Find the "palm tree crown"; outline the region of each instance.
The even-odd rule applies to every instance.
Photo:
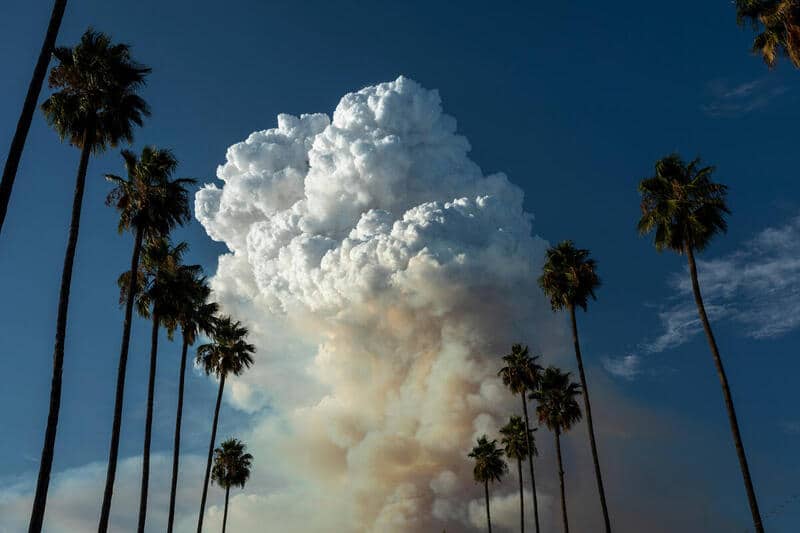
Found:
[[[788,57],[795,67],[800,68],[800,2],[796,0],[737,0],[737,19],[740,25],[750,22],[754,28],[762,31],[756,37],[753,44],[753,52],[761,55],[770,68],[774,67],[778,54],[782,53]]]
[[[52,52],[58,63],[51,71],[49,78],[49,87],[57,90],[41,106],[49,124],[54,127],[62,139],[68,139],[71,144],[82,148],[87,136],[90,140],[92,152],[102,151],[107,145],[115,146],[120,140],[132,142],[134,125],[142,126],[144,116],[149,116],[149,106],[136,92],[144,85],[146,76],[151,70],[132,60],[129,45],[112,43],[109,36],[89,29],[82,36],[80,41],[74,48],[58,47]]]
[[[500,429],[501,439],[505,454],[509,458],[513,459],[524,460],[529,456],[528,441],[530,441],[533,449],[533,456],[538,455],[534,444],[533,431],[532,429],[526,439],[526,434],[525,423],[521,416],[510,416],[509,422],[505,426]]]
[[[475,465],[473,471],[474,478],[476,482],[483,483],[498,481],[499,482],[508,470],[508,466],[503,458],[503,450],[497,447],[497,440],[489,441],[486,434],[477,439],[477,444],[467,456],[475,460]]]
[[[141,229],[147,232],[149,237],[166,236],[174,227],[186,223],[191,217],[187,186],[196,183],[195,179],[188,178],[170,179],[177,167],[178,162],[169,150],[146,146],[139,157],[129,150],[122,151],[128,178],[107,174],[106,179],[116,185],[107,198],[107,204],[115,206],[120,214],[118,230]]]
[[[506,365],[497,374],[502,378],[503,384],[509,388],[513,394],[520,394],[533,389],[537,388],[541,366],[536,363],[538,356],[529,356],[528,347],[520,344],[513,344],[511,353],[503,356],[503,360]]]
[[[687,247],[697,250],[703,250],[717,233],[724,233],[727,229],[726,214],[730,213],[725,201],[727,190],[725,185],[714,183],[711,179],[715,167],[701,166],[699,158],[687,164],[675,153],[656,162],[654,176],[641,181],[638,188],[642,196],[641,207],[642,216],[638,224],[638,232],[643,235],[655,231],[654,245],[659,250],[670,249],[679,253],[685,253]]]
[[[252,355],[255,351],[255,346],[244,341],[249,331],[238,321],[234,321],[228,316],[217,318],[212,335],[213,341],[199,346],[197,350],[197,363],[201,365],[207,374],[215,373],[218,377],[227,376],[228,374],[239,375],[253,364]]]
[[[600,286],[600,281],[596,271],[596,261],[589,256],[589,250],[576,248],[571,240],[566,240],[547,250],[542,276],[538,279],[539,285],[550,299],[551,305],[554,311],[560,310],[566,307],[580,307],[586,310],[589,298],[596,299],[594,290]]]
[[[221,443],[221,446],[214,450],[215,456],[211,479],[220,486],[227,489],[233,487],[238,487],[243,488],[248,480],[251,472],[251,464],[253,456],[246,452],[246,445],[240,441],[232,438]]]
[[[530,396],[539,402],[536,409],[540,422],[544,424],[552,431],[560,432],[567,431],[582,418],[582,413],[576,397],[581,396],[581,390],[579,385],[571,381],[571,373],[563,372],[559,369],[551,366],[546,369],[542,375],[539,388]]]
[[[176,282],[180,287],[176,304],[175,322],[181,329],[184,337],[189,345],[194,344],[199,334],[210,335],[214,330],[215,317],[218,311],[218,304],[209,301],[211,290],[205,277],[200,274],[199,270],[181,269],[177,274]]]
[[[183,254],[188,250],[188,243],[182,242],[172,246],[166,238],[159,238],[149,241],[144,248],[138,272],[136,303],[138,313],[144,318],[151,318],[156,311],[159,316],[160,324],[166,327],[170,339],[178,323],[179,307],[182,303],[184,278],[192,278],[201,272],[200,265],[182,265]],[[120,301],[123,302],[127,299],[130,271],[126,271],[117,279],[120,290]]]

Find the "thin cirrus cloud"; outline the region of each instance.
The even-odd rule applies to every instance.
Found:
[[[788,91],[787,87],[767,79],[758,79],[734,85],[722,80],[716,80],[709,83],[708,88],[710,95],[710,101],[701,107],[704,113],[715,118],[737,118],[758,110],[763,109]]]
[[[716,259],[698,261],[699,276],[707,310],[712,320],[735,324],[745,337],[763,339],[778,337],[800,327],[800,214],[782,225],[764,229],[734,252]],[[633,352],[619,357],[604,359],[604,366],[609,373],[625,379],[633,379],[648,371],[643,363],[644,356],[660,353],[684,344],[702,331],[692,294],[688,273],[685,269],[679,274],[673,274],[668,284],[676,293],[659,313],[661,333],[654,338],[641,342]]]

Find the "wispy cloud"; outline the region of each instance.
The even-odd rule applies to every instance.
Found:
[[[743,336],[757,339],[778,337],[800,326],[800,216],[796,216],[783,226],[766,228],[731,254],[715,259],[697,261],[701,286],[708,313],[713,321],[735,323]],[[604,360],[604,366],[609,373],[630,380],[642,373],[642,357],[680,346],[702,331],[692,294],[691,284],[687,269],[670,277],[668,282],[676,293],[659,311],[661,333],[640,343],[629,354]]]
[[[612,375],[625,379],[632,380],[641,374],[641,356],[637,354],[628,354],[623,356],[615,358],[604,358],[602,362],[605,369]]]
[[[708,84],[708,91],[710,95],[710,102],[702,106],[702,110],[709,116],[732,118],[742,116],[766,107],[774,100],[787,92],[788,88],[769,79],[763,78],[734,85],[722,80],[716,80]]]
[[[783,432],[790,435],[800,435],[800,421],[796,420],[789,421],[784,421],[779,424]]]

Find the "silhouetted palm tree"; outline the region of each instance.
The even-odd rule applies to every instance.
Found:
[[[489,482],[499,482],[508,471],[508,467],[503,458],[503,451],[497,447],[497,440],[489,441],[486,434],[477,439],[477,444],[467,456],[475,460],[473,472],[474,480],[479,483],[483,483],[485,491],[485,498],[487,518],[488,532],[492,533],[489,493]]]
[[[756,37],[753,44],[753,52],[761,55],[770,68],[774,67],[779,52],[787,56],[795,67],[800,68],[800,0],[737,0],[737,19],[740,25],[748,22],[758,31],[762,31]]]
[[[196,182],[191,179],[171,179],[178,163],[170,151],[147,146],[143,150],[140,158],[126,149],[122,152],[128,179],[109,174],[105,177],[115,185],[106,202],[116,207],[120,214],[119,231],[131,230],[135,233],[130,272],[138,272],[141,249],[144,242],[161,238],[169,234],[174,227],[188,221],[190,216],[187,186]],[[129,276],[129,286],[123,291],[125,302],[125,312],[116,386],[114,410],[107,474],[98,532],[103,533],[107,531],[114,485],[120,438],[124,392],[134,298],[138,291],[138,276]]]
[[[538,420],[554,433],[556,446],[561,500],[562,517],[564,533],[568,533],[569,529],[565,493],[564,472],[560,437],[562,432],[569,431],[581,418],[581,411],[576,398],[581,394],[580,387],[571,381],[571,374],[550,366],[541,375],[540,386],[531,396],[538,401],[537,410]]]
[[[206,281],[199,273],[181,269],[178,276],[177,283],[183,288],[178,291],[176,319],[176,325],[182,330],[182,342],[174,443],[172,474],[167,532],[172,533],[174,519],[179,463],[182,412],[186,369],[188,347],[195,342],[199,334],[210,335],[213,331],[214,317],[218,310],[218,304],[209,301],[211,290]]]
[[[219,378],[219,387],[216,401],[202,494],[200,511],[198,521],[198,533],[201,533],[215,441],[221,403],[226,378],[230,374],[237,376],[252,365],[255,346],[246,342],[248,331],[240,322],[234,321],[228,316],[217,318],[212,335],[212,342],[198,346],[197,354],[197,363],[202,366],[207,375],[213,373]]]
[[[528,436],[532,436],[527,407],[527,392],[534,390],[537,386],[541,368],[536,362],[538,356],[530,357],[527,346],[513,344],[511,353],[502,357],[506,365],[497,373],[511,392],[520,396],[522,402],[525,426]],[[534,455],[528,456],[532,488],[534,519],[536,533],[539,533],[538,500],[536,490],[536,484],[534,472]],[[529,450],[534,448],[533,441],[526,443]]]
[[[47,30],[33,73],[4,167],[2,177],[0,181],[0,232],[3,225],[17,171],[38,99],[49,65],[66,6],[67,0],[55,0]]]
[[[655,231],[654,245],[659,252],[668,249],[686,255],[695,300],[701,322],[708,341],[721,385],[735,447],[743,477],[756,533],[763,533],[764,529],[761,518],[728,382],[720,354],[706,312],[699,284],[694,253],[705,249],[716,235],[727,230],[726,215],[730,213],[726,203],[727,186],[712,181],[713,167],[702,167],[699,158],[687,164],[675,153],[656,162],[654,176],[640,181],[639,188],[642,198],[641,207],[642,215],[637,228],[641,236]]]
[[[567,309],[570,317],[574,348],[583,395],[587,426],[596,479],[606,533],[610,533],[611,528],[598,454],[587,382],[583,364],[576,320],[575,308],[580,307],[586,311],[589,299],[595,299],[595,289],[601,285],[596,272],[596,261],[589,256],[589,250],[576,248],[572,241],[566,240],[547,250],[543,273],[539,280],[539,285],[550,299],[553,311]]]
[[[225,503],[222,527],[222,533],[225,533],[227,519],[230,487],[238,486],[243,489],[250,476],[251,463],[253,458],[251,454],[247,453],[245,444],[236,439],[229,439],[221,443],[220,447],[214,450],[215,454],[211,480],[221,487],[225,489]]]
[[[149,481],[150,449],[151,444],[155,381],[157,362],[159,329],[162,325],[166,328],[171,339],[176,326],[177,314],[177,303],[182,295],[178,292],[183,289],[178,281],[180,271],[188,270],[190,275],[199,273],[201,269],[198,265],[182,265],[182,258],[189,246],[183,242],[172,247],[166,238],[152,239],[145,245],[138,272],[139,280],[136,285],[140,288],[136,298],[137,311],[142,318],[150,319],[152,323],[149,373],[145,423],[138,531],[142,533],[145,529]],[[127,299],[125,291],[130,284],[130,271],[121,274],[118,282],[122,292],[122,300]]]
[[[54,128],[60,137],[81,150],[72,207],[71,219],[59,293],[49,411],[38,479],[29,528],[29,532],[39,532],[42,528],[53,458],[60,405],[65,339],[72,273],[78,238],[85,182],[90,154],[101,152],[109,145],[114,146],[120,141],[132,141],[134,125],[141,125],[143,117],[149,113],[147,105],[135,92],[143,85],[148,69],[134,62],[126,45],[113,44],[108,36],[88,30],[74,48],[56,48],[54,55],[58,63],[50,72],[49,86],[57,90],[41,105],[47,121]]]
[[[521,532],[524,533],[525,529],[522,464],[525,459],[536,454],[535,448],[533,448],[533,453],[529,453],[533,438],[522,418],[518,416],[511,416],[509,421],[500,431],[502,436],[501,441],[506,457],[517,460],[519,483]]]

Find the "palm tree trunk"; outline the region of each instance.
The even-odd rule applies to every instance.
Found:
[[[175,508],[176,493],[179,467],[180,440],[181,434],[182,412],[185,379],[187,352],[188,350],[188,340],[184,333],[183,338],[179,379],[177,408],[175,429],[173,459],[171,487],[167,531],[168,533],[172,533],[173,527]]]
[[[222,533],[225,533],[226,529],[226,526],[228,511],[229,495],[230,487],[226,487],[225,498],[225,502],[223,518],[222,529]]]
[[[569,309],[571,323],[574,347],[579,371],[579,375],[583,392],[583,397],[591,450],[594,466],[596,481],[598,489],[606,533],[610,533],[611,529],[609,515],[607,507],[598,454],[593,423],[589,393],[582,360],[574,306],[570,304]]]
[[[756,533],[763,533],[764,529],[758,505],[740,432],[733,402],[727,378],[721,358],[706,312],[699,284],[693,248],[687,245],[685,249],[688,261],[694,296],[700,317],[712,354],[722,389],[732,434],[744,482],[749,504]]]
[[[201,504],[197,532],[201,533],[202,529],[204,514],[211,468],[218,421],[225,380],[225,375],[223,374],[220,379],[219,389],[215,409],[212,426],[212,430],[208,454],[201,500]]]
[[[556,429],[555,434],[558,467],[558,471],[560,486],[561,505],[563,526],[563,533],[569,533],[568,517],[567,513],[565,491],[564,473],[560,441],[560,431]]]
[[[38,99],[47,71],[66,6],[66,0],[56,0],[54,4],[44,41],[32,76],[3,171],[2,180],[0,180],[0,231],[2,229],[17,171]],[[35,526],[32,519],[31,527]]]
[[[34,501],[29,526],[29,533],[39,533],[42,528],[52,467],[60,407],[65,341],[69,302],[74,259],[76,252],[86,177],[93,139],[92,134],[88,131],[84,135],[73,200],[71,219],[66,250],[63,264],[58,304],[49,409],[48,417]]]
[[[154,397],[154,391],[157,363],[159,322],[160,318],[156,310],[153,311],[152,318],[151,347],[146,417],[144,443],[143,451],[142,474],[139,514],[137,532],[143,533],[145,528],[148,492],[150,458]]]
[[[118,456],[126,372],[132,321],[132,313],[134,300],[137,292],[137,275],[131,275],[128,287],[120,355],[118,366],[113,422],[106,481],[98,529],[98,533],[107,533]],[[138,272],[139,261],[144,233],[142,228],[137,228],[131,262],[130,273]]]
[[[517,458],[518,466],[519,485],[520,501],[520,509],[521,529],[521,533],[524,533],[525,529],[524,507],[523,488],[522,460],[521,458]]]
[[[485,493],[486,510],[487,518],[488,529],[488,533],[492,533],[491,517],[490,512],[490,503],[489,496],[488,481],[484,481]]]
[[[539,525],[538,502],[536,488],[536,484],[534,472],[534,447],[530,439],[530,432],[529,419],[527,407],[527,402],[524,390],[521,394],[525,423],[527,448],[529,453],[528,458],[530,470],[532,488],[533,504],[535,528],[535,532],[539,533]]]

